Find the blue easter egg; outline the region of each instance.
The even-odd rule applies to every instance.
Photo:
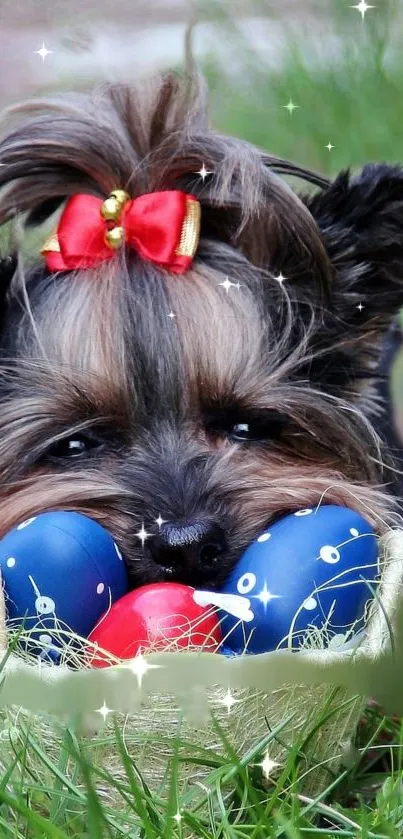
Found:
[[[362,628],[366,602],[374,598],[371,593],[378,577],[378,561],[377,538],[371,526],[361,515],[347,508],[330,505],[313,510],[307,509],[286,516],[269,527],[247,548],[221,590],[222,594],[246,598],[246,603],[234,610],[238,617],[221,608],[220,612],[221,626],[226,651],[261,653],[288,646],[291,637],[293,650],[300,647],[307,632],[324,628],[328,640],[335,636],[346,636]]]
[[[33,630],[29,644],[30,652],[55,661],[60,658],[60,646],[70,642],[65,632],[72,632],[86,638],[110,604],[125,594],[128,589],[127,571],[120,552],[111,535],[92,519],[74,512],[59,511],[41,514],[24,521],[6,535],[0,542],[0,569],[4,584],[8,626],[15,628],[23,624],[24,629]],[[41,642],[36,649],[35,640]],[[62,634],[55,634],[56,627]]]

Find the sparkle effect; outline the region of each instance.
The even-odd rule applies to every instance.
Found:
[[[106,705],[105,701],[104,700],[102,707],[96,710],[97,713],[100,713],[104,720],[105,721],[109,713],[112,713],[111,709],[109,709]]]
[[[364,307],[361,302],[357,305],[357,309],[361,312],[362,311]]]
[[[284,105],[283,107],[288,110],[289,114],[292,115],[293,111],[298,108],[301,107],[293,103],[292,99],[290,99],[287,105]]]
[[[231,711],[231,710],[234,704],[235,704],[240,701],[236,699],[235,699],[231,693],[229,687],[224,697],[220,700],[220,704],[224,705],[227,709],[227,712],[229,716]]]
[[[329,152],[335,147],[330,143],[330,140],[327,145],[324,147],[327,148]]]
[[[146,539],[152,536],[152,534],[147,532],[144,528],[144,523],[143,521],[142,526],[142,527],[135,535],[140,539],[142,543],[142,547],[144,547],[144,543]]]
[[[121,665],[124,667],[131,670],[133,674],[138,678],[138,684],[139,688],[141,688],[143,676],[150,670],[153,669],[158,669],[163,665],[157,665],[149,664],[142,654],[140,653],[131,660],[129,664]]]
[[[278,599],[281,595],[273,595],[267,588],[267,584],[265,580],[263,588],[257,595],[251,595],[255,598],[261,601],[265,608],[269,602],[273,599]]]
[[[270,779],[269,778],[274,768],[278,767],[279,765],[277,762],[272,760],[269,756],[268,752],[266,750],[265,756],[261,764],[259,764],[266,779]]]
[[[173,817],[174,820],[179,824],[181,822],[182,818],[182,816],[180,812],[178,811]]]
[[[204,184],[205,179],[209,174],[213,174],[213,172],[209,170],[206,169],[204,164],[203,162],[201,169],[195,174],[198,174],[202,179]]]
[[[173,312],[170,312],[168,315],[169,318],[172,319],[176,316]]]
[[[281,284],[287,279],[287,278],[283,276],[282,272],[280,271],[278,275],[274,277],[275,280]]]
[[[239,291],[240,285],[240,283],[232,283],[226,276],[225,282],[224,280],[221,284],[220,282],[219,285],[224,287],[227,293],[231,287],[236,287]]]
[[[42,58],[43,62],[48,54],[52,54],[53,52],[54,51],[47,50],[43,42],[41,49],[36,51],[35,50],[35,54],[39,54]]]
[[[350,7],[358,10],[362,17],[362,20],[364,20],[367,10],[375,8],[375,6],[368,5],[365,1],[366,0],[360,0],[360,4],[353,5]]]
[[[165,524],[167,520],[163,520],[161,516],[161,514],[159,514],[158,518],[154,521],[158,524],[159,528],[161,527],[164,522]]]

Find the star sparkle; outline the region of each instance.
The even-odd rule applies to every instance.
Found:
[[[148,671],[152,669],[158,669],[162,667],[162,665],[149,664],[145,658],[142,653],[138,653],[128,664],[121,665],[126,669],[130,669],[133,674],[137,677],[138,683],[139,688],[141,688],[143,678]]]
[[[327,148],[329,152],[335,147],[330,143],[330,140],[327,145],[324,147]]]
[[[278,599],[281,595],[275,595],[270,592],[267,588],[267,583],[265,582],[262,590],[256,595],[251,595],[255,598],[261,601],[265,607],[270,601],[274,599]]]
[[[213,174],[213,172],[209,170],[206,169],[204,164],[203,162],[201,169],[195,174],[198,174],[202,179],[204,184],[205,179],[209,174]]]
[[[165,524],[167,520],[162,519],[161,514],[159,514],[158,518],[154,521],[158,524],[159,528],[161,527],[164,522]]]
[[[359,3],[350,7],[358,10],[362,17],[362,20],[364,20],[366,12],[370,9],[376,8],[374,7],[376,6],[369,5],[364,1],[366,0],[360,0],[360,3]]]
[[[289,102],[285,105],[283,107],[288,110],[289,114],[292,115],[293,111],[301,106],[294,104],[291,98],[290,98]]]
[[[364,307],[361,302],[357,305],[357,309],[361,312],[362,311]]]
[[[104,701],[102,706],[100,707],[102,708],[96,709],[96,713],[100,713],[104,720],[105,721],[109,713],[112,713],[111,709],[109,709]]]
[[[176,814],[173,817],[174,820],[179,824],[181,821],[182,820],[182,816],[179,810],[178,810]]]
[[[274,768],[278,767],[279,765],[278,763],[270,758],[268,753],[266,750],[265,756],[263,760],[259,765],[262,769],[263,774],[267,780],[269,778]]]
[[[229,716],[232,708],[239,700],[235,699],[235,698],[232,694],[229,688],[228,689],[224,697],[220,700],[220,704],[224,705],[227,709],[227,712]]]
[[[47,50],[46,46],[45,48],[44,41],[40,50],[35,51],[35,54],[38,54],[42,57],[43,63],[47,55],[54,53],[50,50]]]
[[[234,283],[230,281],[229,280],[227,276],[224,282],[219,283],[219,285],[224,287],[227,293],[231,287],[236,287],[239,291],[240,286],[240,283]]]
[[[276,276],[273,278],[281,284],[287,279],[282,273],[280,270],[280,273]]]
[[[144,521],[141,528],[135,535],[140,539],[142,543],[142,547],[144,547],[144,543],[146,539],[152,536],[152,534],[147,532],[144,528]]]
[[[175,317],[177,316],[171,311],[168,315],[168,316],[171,320]]]

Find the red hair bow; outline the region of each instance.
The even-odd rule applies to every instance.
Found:
[[[200,204],[197,198],[179,190],[167,190],[144,194],[132,200],[123,190],[116,190],[104,201],[92,195],[79,194],[69,198],[62,213],[56,233],[48,239],[41,252],[50,271],[70,270],[78,268],[90,268],[112,257],[116,249],[124,244],[136,250],[142,258],[162,266],[171,272],[179,274],[184,273],[191,264],[198,245],[200,230]]]

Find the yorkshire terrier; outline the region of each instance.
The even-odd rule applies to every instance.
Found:
[[[91,92],[27,101],[4,112],[0,145],[0,225],[17,218],[20,231],[53,222],[35,265],[25,268],[21,250],[4,255],[1,263],[0,488],[0,536],[35,513],[61,509],[81,512],[100,522],[114,537],[127,563],[132,588],[148,582],[175,581],[213,590],[223,582],[245,548],[271,521],[300,508],[332,503],[360,511],[380,533],[399,519],[399,453],[384,421],[388,407],[380,359],[383,337],[403,301],[403,167],[368,163],[358,175],[345,170],[332,181],[239,140],[216,132],[209,126],[206,85],[200,74],[166,72],[134,84],[104,84]],[[312,185],[301,194],[286,180],[290,176]]]

